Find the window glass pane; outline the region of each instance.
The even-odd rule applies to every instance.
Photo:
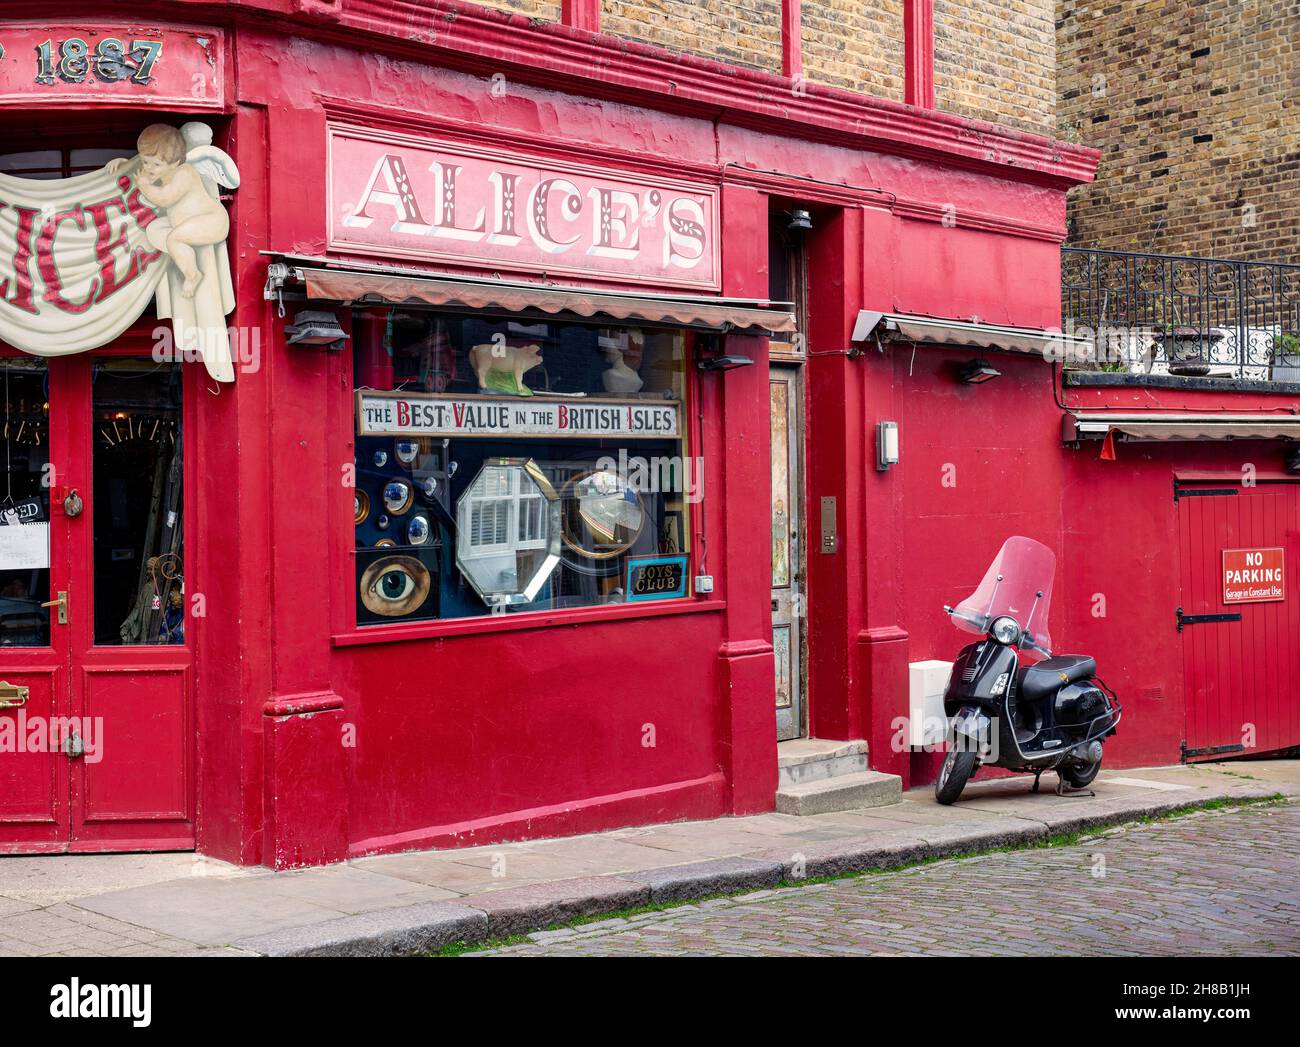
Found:
[[[93,373],[94,444],[93,449],[94,632],[96,645],[141,644],[183,644],[185,611],[182,537],[183,533],[181,399],[181,364],[159,364],[149,359],[121,358],[95,362]]]
[[[40,150],[32,151],[18,152],[0,155],[0,171],[7,172],[17,172],[35,169],[62,170],[62,153],[58,150]]]
[[[70,150],[69,166],[74,172],[83,173],[88,171],[100,169],[112,159],[117,158],[129,158],[135,156],[135,151],[130,149],[108,148],[81,148]]]
[[[685,452],[686,335],[679,331],[405,310],[357,315],[354,373],[358,399],[355,511],[358,623],[365,625],[602,605],[689,595],[689,512],[702,483],[698,463]],[[414,497],[388,497],[399,486]]]
[[[40,605],[49,599],[50,525],[48,460],[48,385],[45,361],[23,358],[0,359],[0,391],[4,398],[2,465],[6,473],[0,488],[0,646],[44,646],[49,644],[49,609]]]

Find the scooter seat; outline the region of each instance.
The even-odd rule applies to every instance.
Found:
[[[1097,672],[1095,658],[1081,655],[1063,655],[1050,658],[1021,670],[1018,681],[1020,698],[1032,702],[1048,696],[1067,684],[1087,679]]]

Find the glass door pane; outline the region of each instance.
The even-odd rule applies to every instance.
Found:
[[[181,364],[160,364],[148,358],[109,358],[95,361],[93,377],[93,477],[94,641],[95,645],[184,644],[183,513],[182,493]]]
[[[3,397],[0,497],[0,646],[49,646],[50,609],[41,605],[50,599],[50,498],[48,373],[44,360],[25,357],[0,358],[0,393]]]

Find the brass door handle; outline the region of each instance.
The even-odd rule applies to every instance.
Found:
[[[67,591],[59,591],[56,599],[41,603],[40,606],[45,607],[57,607],[57,623],[65,626],[68,622],[68,595]]]
[[[29,687],[14,685],[6,681],[0,681],[0,708],[15,708],[26,704],[29,698]]]

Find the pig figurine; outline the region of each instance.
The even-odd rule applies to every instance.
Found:
[[[499,392],[522,396],[532,396],[534,392],[522,383],[523,374],[542,363],[541,349],[539,345],[533,344],[519,346],[499,343],[484,343],[472,347],[469,354],[470,363],[476,374],[480,391]]]

